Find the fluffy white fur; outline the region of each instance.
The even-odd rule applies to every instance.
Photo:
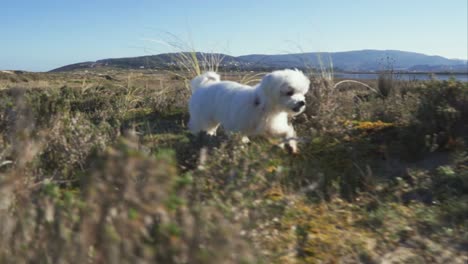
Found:
[[[259,84],[253,87],[230,81],[221,81],[219,75],[213,72],[208,72],[196,77],[191,81],[192,95],[189,105],[190,117],[189,128],[193,134],[203,131],[210,135],[216,135],[217,128],[222,125],[225,130],[232,132],[239,132],[245,136],[254,135],[261,135],[273,137],[283,137],[294,153],[298,150],[295,139],[296,134],[294,129],[287,119],[304,111],[305,107],[305,95],[309,88],[310,81],[300,70],[285,70],[275,71],[266,75]]]

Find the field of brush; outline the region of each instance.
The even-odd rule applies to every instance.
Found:
[[[355,83],[340,83],[321,74],[309,73],[312,80],[305,113],[292,120],[300,138],[300,155],[291,155],[275,146],[268,138],[253,138],[248,145],[240,143],[240,136],[227,137],[223,133],[215,138],[192,136],[187,130],[189,89],[184,75],[159,71],[102,69],[62,73],[0,72],[0,263],[385,263],[467,263],[468,256],[468,82],[447,81],[403,82],[384,75],[377,81],[365,81],[368,87]],[[254,84],[262,76],[257,73],[221,73],[222,78]]]

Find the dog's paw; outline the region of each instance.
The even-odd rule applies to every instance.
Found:
[[[285,150],[290,154],[294,154],[295,155],[299,154],[299,151],[297,145],[297,141],[293,139],[290,140],[286,143],[279,144],[279,147]]]
[[[289,143],[285,145],[285,149],[287,150],[289,154],[298,155],[299,153],[299,151],[297,147],[297,144],[289,144]]]

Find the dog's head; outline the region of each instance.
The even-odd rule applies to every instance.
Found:
[[[263,93],[265,103],[276,110],[285,111],[292,115],[297,115],[301,113],[305,110],[305,95],[309,89],[310,81],[301,71],[285,69],[283,70],[275,71],[266,75],[262,80],[260,84],[260,88]]]

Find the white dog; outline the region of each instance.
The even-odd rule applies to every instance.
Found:
[[[283,148],[286,141],[294,154],[297,152],[296,134],[294,128],[288,122],[289,117],[302,113],[305,108],[305,95],[309,88],[310,81],[301,71],[285,69],[266,74],[259,84],[253,87],[230,81],[221,81],[219,75],[213,72],[208,72],[196,77],[191,81],[192,95],[189,105],[190,118],[189,128],[193,134],[203,131],[210,135],[216,135],[216,131],[219,125],[229,132],[239,132],[245,136],[254,135],[260,135],[272,137],[283,137],[283,143],[279,145]]]

